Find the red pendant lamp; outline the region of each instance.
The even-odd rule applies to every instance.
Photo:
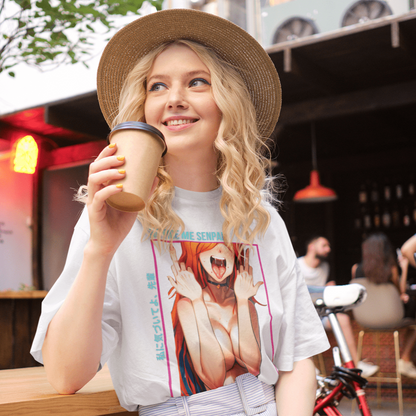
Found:
[[[327,202],[332,201],[337,199],[337,196],[334,190],[325,187],[320,184],[319,173],[317,169],[316,144],[315,131],[315,126],[313,122],[311,126],[312,146],[312,166],[313,168],[310,174],[310,184],[305,188],[300,190],[295,194],[294,199],[295,202],[306,203],[310,203]]]

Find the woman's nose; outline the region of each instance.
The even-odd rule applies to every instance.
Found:
[[[182,89],[178,88],[171,88],[169,91],[169,95],[167,104],[169,108],[185,108],[187,107],[187,103],[185,93]]]

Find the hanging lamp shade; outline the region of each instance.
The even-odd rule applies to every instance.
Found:
[[[309,203],[320,202],[326,202],[336,200],[337,196],[334,190],[325,187],[320,184],[319,173],[317,170],[312,170],[310,174],[310,185],[300,190],[296,193],[294,197],[294,201],[299,202]]]
[[[337,196],[334,190],[324,187],[320,183],[319,173],[317,169],[316,142],[315,131],[315,126],[313,122],[311,126],[312,146],[312,170],[310,174],[310,184],[305,188],[300,190],[295,194],[294,199],[295,202],[310,203],[327,202],[332,201],[337,199]]]

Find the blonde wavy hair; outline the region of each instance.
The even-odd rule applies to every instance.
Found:
[[[220,58],[214,51],[200,44],[186,40],[178,40],[160,46],[141,59],[129,74],[125,81],[120,95],[119,114],[115,117],[112,128],[125,121],[145,121],[144,108],[146,97],[146,79],[156,58],[172,44],[182,44],[194,51],[210,71],[213,97],[222,114],[222,119],[214,145],[218,155],[216,177],[223,189],[220,207],[224,219],[223,232],[225,242],[230,243],[235,237],[240,242],[251,245],[257,235],[263,236],[270,222],[270,215],[261,203],[265,199],[273,199],[273,181],[265,175],[270,169],[269,150],[265,144],[266,139],[259,137],[256,121],[256,113],[248,91],[241,77],[234,67]],[[185,228],[183,221],[173,210],[171,204],[174,194],[174,185],[172,179],[166,170],[162,158],[157,174],[160,183],[143,210],[137,215],[144,228],[142,239],[149,237],[157,240],[158,244],[167,237],[171,240],[177,231],[183,232]]]

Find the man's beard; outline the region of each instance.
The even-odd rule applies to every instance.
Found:
[[[315,258],[322,262],[327,260],[328,256],[329,255],[321,255],[315,254]]]

